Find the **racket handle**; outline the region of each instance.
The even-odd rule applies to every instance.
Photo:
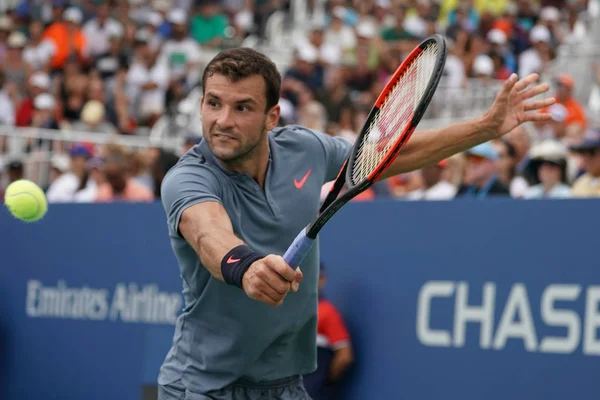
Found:
[[[305,229],[303,229],[297,236],[286,252],[283,257],[287,264],[291,266],[294,269],[300,265],[304,258],[310,250],[314,241],[314,240],[307,237],[305,233]]]

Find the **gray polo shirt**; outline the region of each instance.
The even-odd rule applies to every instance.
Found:
[[[241,377],[256,381],[273,380],[285,377],[309,373],[316,369],[317,290],[319,263],[318,242],[300,265],[305,277],[298,293],[290,292],[281,307],[273,307],[251,299],[240,289],[213,278],[189,244],[177,233],[180,217],[186,208],[205,201],[215,201],[221,203],[230,217],[235,234],[258,252],[283,255],[298,233],[313,220],[318,211],[322,184],[335,179],[352,146],[342,138],[335,138],[297,126],[288,126],[269,132],[270,158],[264,190],[247,174],[228,171],[220,165],[204,141],[187,152],[169,172],[162,183],[162,200],[167,216],[171,244],[178,261],[183,282],[184,309],[176,324],[173,344],[160,371],[159,384],[167,384],[180,379],[190,391],[201,394],[224,387]]]

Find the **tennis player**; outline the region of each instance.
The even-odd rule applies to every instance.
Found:
[[[273,62],[252,49],[238,48],[220,52],[207,66],[202,76],[203,92],[201,111],[204,140],[187,152],[165,177],[161,190],[172,248],[179,263],[185,307],[177,322],[172,346],[161,368],[159,380],[159,400],[250,399],[309,399],[300,377],[316,370],[316,350],[319,248],[317,243],[297,270],[290,268],[281,257],[296,236],[318,213],[322,185],[335,178],[350,151],[350,145],[344,140],[298,126],[277,127],[280,113],[278,104],[281,78]],[[514,75],[507,80],[490,110],[479,118],[440,129],[415,133],[386,173],[386,177],[422,168],[486,141],[502,136],[524,122],[546,120],[551,116],[538,111],[554,100],[528,100],[548,90],[548,85],[533,85],[539,77],[532,75],[520,80]]]

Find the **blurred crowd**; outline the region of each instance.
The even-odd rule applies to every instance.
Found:
[[[381,88],[406,55],[422,39],[433,33],[441,33],[448,39],[449,51],[441,86],[435,96],[443,109],[464,102],[464,95],[450,101],[440,93],[449,87],[474,93],[498,83],[514,71],[522,76],[536,71],[551,83],[558,102],[549,108],[553,121],[517,129],[504,139],[488,143],[427,168],[390,179],[365,192],[359,200],[386,197],[409,200],[501,195],[519,198],[589,196],[600,194],[600,137],[591,122],[588,107],[574,96],[579,77],[550,73],[560,45],[581,43],[590,38],[592,18],[600,3],[596,0],[306,0],[309,16],[307,25],[293,30],[287,48],[293,57],[282,71],[281,124],[300,124],[353,142]],[[161,116],[175,114],[178,106],[198,84],[204,66],[221,49],[243,45],[249,37],[258,37],[257,43],[268,43],[269,19],[277,12],[285,14],[284,25],[292,23],[292,1],[278,0],[24,0],[0,17],[0,125],[111,135],[134,136],[143,128],[151,129]],[[134,150],[120,146],[53,142],[47,186],[49,201],[152,201],[158,197],[161,178],[181,154],[154,148]],[[30,138],[7,156],[10,141],[0,135],[0,187],[27,174],[25,160],[48,141]],[[182,152],[200,140],[190,135]],[[596,67],[596,84],[600,83],[600,67]]]

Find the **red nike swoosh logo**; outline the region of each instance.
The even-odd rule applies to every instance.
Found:
[[[309,169],[308,171],[300,181],[296,181],[298,180],[294,179],[294,184],[297,189],[301,189],[304,185],[307,179],[311,173],[313,169]]]
[[[226,262],[229,264],[234,263],[240,261],[240,259],[236,259],[232,258],[234,256],[230,256]]]

